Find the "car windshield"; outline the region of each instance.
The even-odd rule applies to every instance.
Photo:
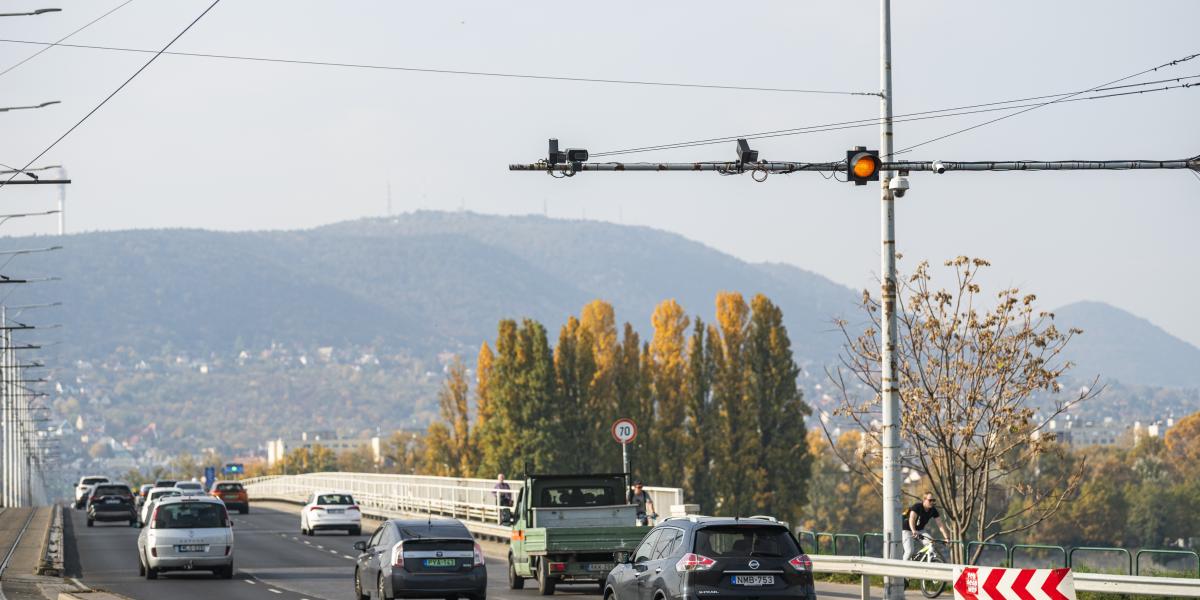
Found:
[[[243,488],[241,484],[237,483],[221,483],[216,486],[217,491],[241,491]]]
[[[696,553],[712,558],[757,556],[790,558],[801,553],[800,549],[785,528],[776,526],[716,526],[700,529],[696,535]]]
[[[127,496],[132,495],[130,490],[127,486],[109,485],[98,485],[94,493],[95,496],[106,496],[110,495],[119,496]]]
[[[616,500],[613,488],[609,487],[589,486],[558,486],[542,488],[539,507],[574,507],[597,506],[610,506],[616,504]]]
[[[93,485],[99,483],[107,482],[108,480],[107,478],[99,477],[94,477],[90,478],[84,478],[82,484],[85,485]]]
[[[324,505],[353,505],[354,503],[353,498],[347,494],[324,494],[318,496],[317,503],[315,504]]]
[[[225,510],[223,506],[210,502],[178,502],[158,506],[156,512],[154,526],[160,529],[197,528],[219,528],[225,526]]]

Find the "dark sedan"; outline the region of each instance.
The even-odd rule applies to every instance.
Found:
[[[384,522],[367,542],[355,542],[355,548],[360,551],[355,570],[355,593],[358,600],[404,598],[446,598],[465,597],[471,600],[485,600],[487,579],[482,550],[465,526],[456,519],[397,519]]]
[[[127,521],[130,526],[135,526],[138,522],[133,493],[129,485],[121,484],[102,483],[95,486],[87,500],[86,510],[87,516],[87,526],[92,527],[95,521]]]

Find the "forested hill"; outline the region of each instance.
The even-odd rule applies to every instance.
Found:
[[[64,302],[55,319],[63,323],[61,355],[67,358],[106,356],[117,348],[128,348],[140,355],[158,355],[166,351],[200,355],[266,347],[272,342],[302,346],[367,345],[427,356],[445,350],[472,353],[480,342],[493,337],[499,318],[528,316],[542,321],[552,330],[597,297],[614,303],[619,321],[630,321],[645,335],[654,304],[675,297],[687,311],[711,321],[714,298],[719,290],[766,294],[783,309],[799,361],[825,361],[837,351],[838,338],[831,332],[833,317],[855,311],[855,293],[822,277],[788,265],[752,265],[677,235],[649,228],[536,217],[504,217],[462,213],[421,212],[398,217],[358,220],[304,231],[227,233],[195,230],[144,230],[74,234],[63,239],[64,251],[22,257],[5,271],[10,276],[58,275],[63,281],[25,287],[9,303]],[[7,238],[2,249],[45,245],[45,240]]]

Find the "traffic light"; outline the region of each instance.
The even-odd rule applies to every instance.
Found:
[[[879,181],[879,172],[882,165],[878,150],[868,150],[864,147],[860,146],[852,150],[847,150],[846,169],[847,180],[859,185],[866,185],[867,181]]]

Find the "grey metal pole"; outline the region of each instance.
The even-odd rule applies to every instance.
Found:
[[[61,236],[65,235],[66,220],[65,215],[66,191],[68,187],[64,184],[59,185],[59,197],[58,201],[59,219],[58,234]],[[68,177],[65,167],[59,167],[60,178],[66,180]]]
[[[845,161],[821,162],[779,161],[765,161],[754,163],[740,163],[733,161],[710,161],[683,163],[629,163],[615,162],[548,165],[544,163],[509,164],[509,171],[531,171],[570,174],[587,171],[602,172],[674,172],[678,171],[701,172],[717,172],[723,174],[782,174],[806,172],[846,172]],[[1200,172],[1200,156],[1169,160],[1033,161],[893,161],[884,160],[881,165],[881,172],[906,171],[942,173],[956,171],[1070,171],[1093,170],[1171,170],[1188,169]]]
[[[896,331],[895,315],[897,292],[896,281],[894,197],[888,183],[895,174],[894,170],[885,170],[881,175],[881,218],[882,326],[881,382],[883,422],[881,434],[883,477],[883,506],[884,558],[897,559],[902,558],[900,511],[900,408],[896,377],[895,343]],[[880,149],[882,159],[891,160],[893,149],[893,108],[890,9],[890,0],[881,0],[880,46],[881,56],[881,98]],[[884,581],[884,598],[888,600],[904,600],[903,579],[896,577],[887,577]]]

